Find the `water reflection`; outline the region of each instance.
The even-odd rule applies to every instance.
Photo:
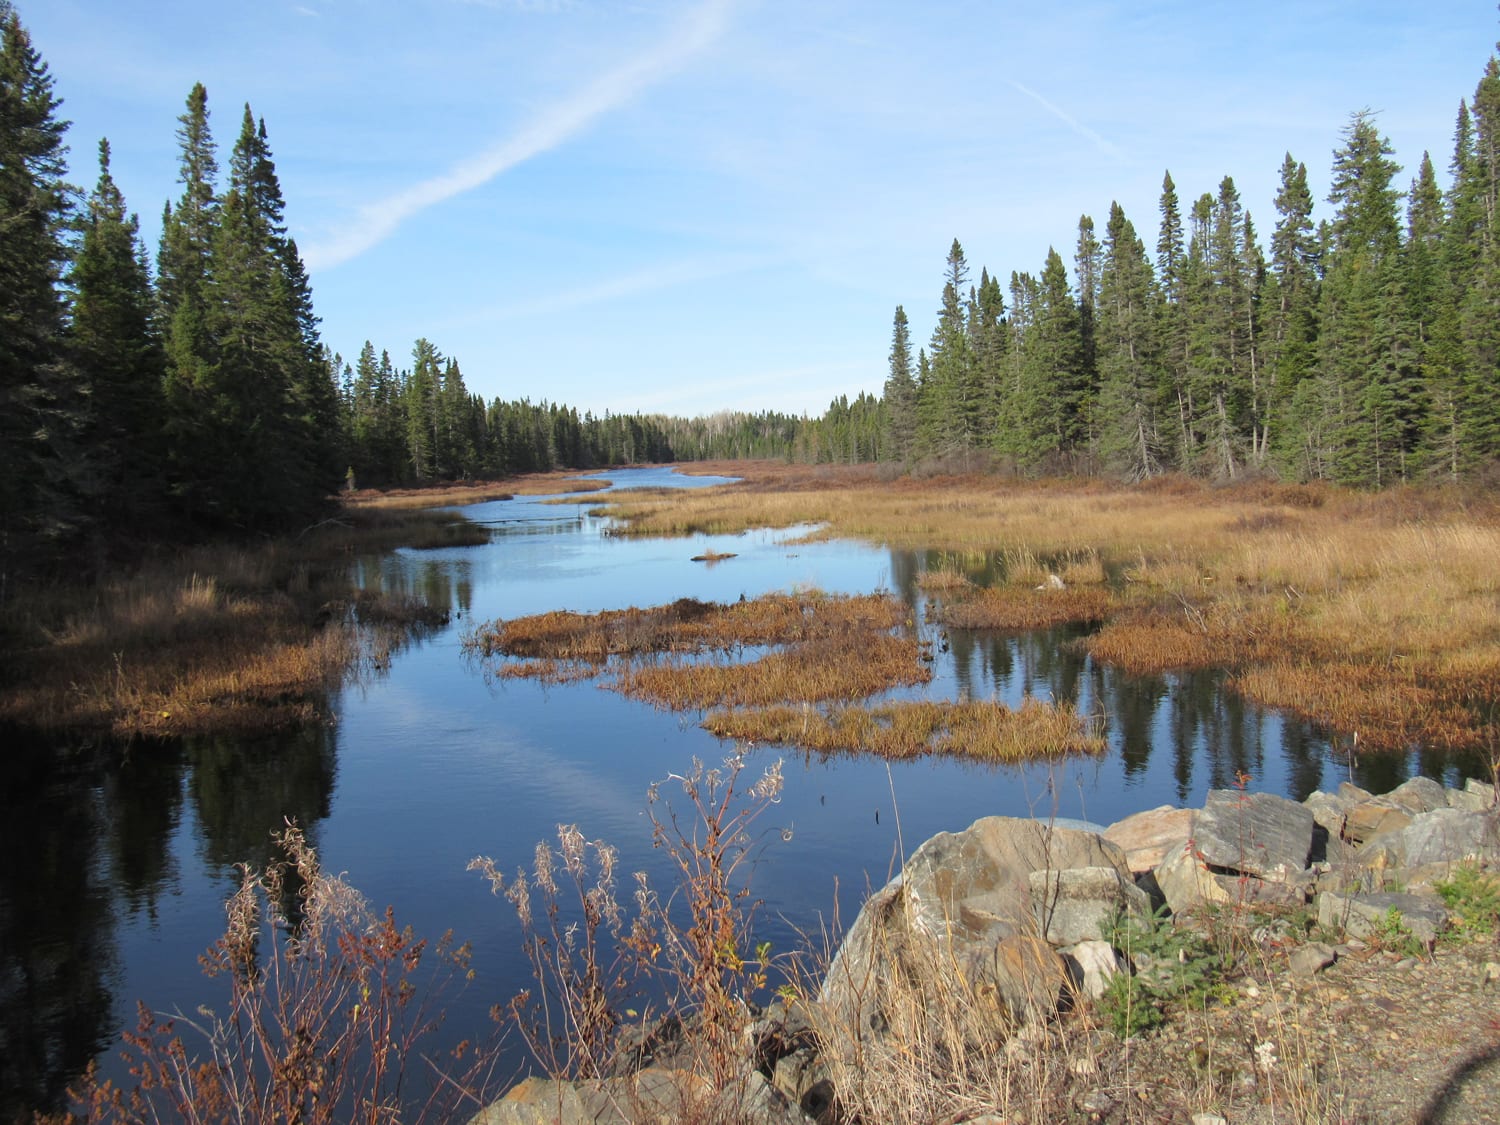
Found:
[[[238,882],[238,863],[262,866],[274,856],[271,834],[293,818],[315,839],[318,825],[329,813],[336,771],[331,731],[315,726],[283,738],[247,740],[212,738],[89,744],[66,748],[8,731],[8,779],[0,836],[0,967],[0,1121],[18,1119],[34,1108],[58,1107],[67,1085],[93,1057],[113,1062],[108,1048],[132,1014],[140,992],[125,985],[131,975],[120,954],[121,930],[154,930],[201,868],[221,882],[221,895]],[[185,826],[196,830],[198,861],[179,847]]]
[[[727,750],[697,727],[697,716],[666,714],[590,685],[490,684],[461,658],[459,636],[470,622],[562,608],[589,610],[656,604],[687,596],[720,602],[803,585],[840,593],[890,589],[924,622],[920,578],[927,569],[961,569],[980,585],[1004,577],[1003,553],[887,551],[856,543],[789,543],[794,531],[651,541],[607,537],[607,522],[573,508],[520,498],[465,510],[497,528],[489,545],[359,559],[355,582],[448,608],[452,623],[397,652],[382,677],[338,698],[339,725],[253,741],[219,738],[74,748],[9,739],[7,787],[0,799],[6,861],[0,864],[0,1120],[56,1103],[68,1081],[132,1022],[137,997],[162,1010],[191,1011],[210,994],[194,958],[223,929],[223,905],[241,862],[260,867],[274,857],[270,834],[295,818],[328,861],[379,907],[389,903],[422,935],[453,931],[475,941],[481,984],[449,1024],[457,1037],[488,1029],[487,1009],[527,979],[516,932],[464,865],[483,852],[510,869],[563,822],[621,846],[623,870],[661,864],[641,817],[646,785]],[[815,930],[837,879],[845,918],[852,918],[861,890],[927,835],[991,813],[1058,812],[1106,821],[1161,803],[1193,804],[1247,772],[1255,789],[1299,797],[1346,779],[1380,792],[1419,772],[1450,783],[1483,770],[1478,757],[1425,752],[1348,761],[1347,742],[1229,695],[1216,672],[1131,678],[1089,659],[1074,628],[1020,634],[937,629],[920,624],[936,655],[933,684],[910,694],[1019,702],[1028,695],[1070,702],[1103,725],[1111,751],[1107,758],[1025,768],[925,760],[896,763],[759,750],[788,759],[787,788],[776,815],[793,840],[770,848],[755,881],[778,950],[796,944],[796,929]],[[689,560],[706,550],[738,556],[716,569]]]

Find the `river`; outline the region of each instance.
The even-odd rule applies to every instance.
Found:
[[[449,626],[393,654],[389,664],[343,689],[331,703],[336,723],[268,740],[198,739],[110,745],[14,745],[0,824],[0,1120],[25,1107],[56,1103],[69,1079],[92,1057],[105,1062],[140,998],[159,1011],[193,1012],[220,991],[198,973],[197,957],[223,929],[225,901],[238,882],[237,864],[271,858],[270,834],[290,816],[303,825],[326,865],[424,936],[450,930],[473,945],[477,980],[453,1007],[446,1034],[477,1036],[488,1026],[487,1010],[528,980],[514,914],[466,864],[479,854],[512,871],[563,823],[619,847],[623,872],[646,869],[660,886],[668,877],[645,814],[647,785],[733,750],[699,729],[696,716],[661,712],[588,682],[562,685],[496,679],[461,650],[464,631],[484,621],[561,608],[592,611],[690,598],[723,602],[801,586],[848,593],[887,590],[908,601],[921,621],[918,575],[953,558],[851,542],[796,543],[796,530],[662,540],[611,537],[585,504],[556,506],[524,496],[462,509],[494,532],[487,546],[399,552],[355,564],[360,583],[419,593],[453,611]],[[867,887],[884,883],[903,849],[989,814],[1078,817],[1104,824],[1153,805],[1196,803],[1243,772],[1253,789],[1300,797],[1348,778],[1381,792],[1419,771],[1452,783],[1459,768],[1440,755],[1398,755],[1350,764],[1339,741],[1224,693],[1218,674],[1128,678],[1081,655],[1067,630],[1010,635],[953,632],[940,644],[933,682],[915,694],[1019,701],[1028,694],[1070,701],[1104,722],[1111,751],[1103,758],[1011,769],[937,760],[896,763],[759,748],[750,752],[752,775],[779,756],[787,783],[758,850],[752,891],[761,901],[761,935],[784,951],[840,909],[849,921]],[[655,468],[610,472],[616,487],[701,487],[714,482]],[[981,555],[956,560],[980,577],[993,572],[995,559]],[[691,559],[709,549],[737,556],[711,566]]]

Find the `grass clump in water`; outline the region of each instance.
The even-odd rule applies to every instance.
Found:
[[[1017,710],[995,701],[900,701],[875,706],[839,705],[825,711],[816,708],[783,706],[716,711],[702,725],[718,737],[760,743],[791,744],[822,753],[872,753],[897,760],[928,755],[956,756],[985,761],[1014,762],[1076,754],[1103,754],[1108,745],[1072,707],[1028,697]]]

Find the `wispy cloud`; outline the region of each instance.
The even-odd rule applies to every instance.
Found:
[[[1009,84],[1016,90],[1034,101],[1076,133],[1094,143],[1100,150],[1117,159],[1123,156],[1118,148],[1095,131],[1082,124],[1075,118],[1040,94],[1021,83],[1014,80],[1008,80]]]
[[[656,47],[610,71],[542,113],[515,134],[441,174],[359,208],[357,218],[344,229],[324,240],[314,241],[305,254],[310,269],[330,268],[351,260],[384,240],[408,219],[426,209],[479,186],[531,158],[557,147],[610,111],[621,106],[676,71],[721,36],[727,24],[732,0],[707,0],[688,15],[677,29]]]
[[[768,255],[734,255],[720,258],[695,258],[657,264],[584,286],[542,294],[517,301],[488,307],[463,317],[462,322],[528,318],[561,312],[721,278],[774,264],[779,260]]]

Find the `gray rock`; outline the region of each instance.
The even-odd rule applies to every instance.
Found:
[[[1494,807],[1497,803],[1497,794],[1496,787],[1492,784],[1470,778],[1465,781],[1464,792],[1478,796],[1486,801],[1486,807]]]
[[[1346,815],[1343,835],[1345,839],[1356,844],[1362,844],[1378,836],[1404,827],[1412,821],[1411,813],[1382,798],[1376,798],[1351,807]]]
[[[1294,877],[1287,882],[1265,880],[1249,875],[1232,876],[1220,875],[1212,876],[1226,894],[1226,901],[1243,906],[1260,906],[1291,910],[1306,904],[1311,878],[1301,878],[1307,873],[1298,873],[1298,877]]]
[[[1193,810],[1165,805],[1132,815],[1108,827],[1103,834],[1106,839],[1116,844],[1124,851],[1131,873],[1139,874],[1153,869],[1162,863],[1169,852],[1184,847],[1192,833]]]
[[[1316,791],[1307,797],[1302,803],[1312,813],[1315,823],[1324,828],[1331,839],[1338,839],[1342,834],[1345,817],[1351,802],[1340,796],[1322,791]]]
[[[1449,807],[1470,812],[1481,812],[1487,810],[1493,803],[1482,793],[1465,789],[1460,790],[1448,789],[1446,794]]]
[[[528,1078],[509,1090],[504,1097],[488,1106],[470,1119],[469,1125],[576,1125],[591,1125],[595,1118],[588,1111],[578,1090],[570,1083],[538,1078]]]
[[[1169,909],[1175,914],[1181,914],[1205,903],[1227,903],[1231,901],[1231,895],[1195,853],[1185,848],[1170,854],[1153,872],[1155,880]]]
[[[1377,835],[1358,850],[1357,859],[1363,866],[1416,868],[1436,864],[1453,864],[1467,859],[1500,860],[1500,816],[1482,812],[1470,812],[1444,806],[1418,815],[1401,828]]]
[[[1002,940],[988,957],[978,956],[973,961],[972,980],[976,998],[992,1000],[1001,1019],[1000,1026],[1038,1023],[1049,1018],[1057,1012],[1067,997],[1073,979],[1066,961],[1044,941],[1032,937],[1012,936]]]
[[[1410,779],[1385,795],[1385,799],[1415,815],[1442,808],[1448,807],[1447,793],[1442,785],[1432,779],[1418,776]]]
[[[1032,907],[1044,937],[1055,945],[1064,945],[1099,937],[1112,919],[1122,911],[1133,917],[1148,918],[1152,912],[1149,895],[1111,866],[1031,872],[1029,878]]]
[[[706,1119],[712,1121],[731,1121],[739,1125],[803,1125],[810,1120],[799,1107],[778,1090],[758,1071],[750,1071],[745,1077],[719,1092]],[[674,1121],[695,1119],[683,1115],[667,1116],[665,1120]]]
[[[1315,823],[1312,811],[1300,804],[1269,793],[1247,793],[1236,790],[1214,790],[1209,793],[1204,807],[1195,818],[1193,837],[1202,859],[1209,865],[1268,878],[1285,878],[1305,870],[1309,861]]]
[[[1428,945],[1432,944],[1447,925],[1447,911],[1434,896],[1382,892],[1346,895],[1328,892],[1319,895],[1318,906],[1319,920],[1321,925],[1342,927],[1349,937],[1366,938],[1380,934],[1394,911],[1396,920],[1417,940]]]
[[[818,994],[831,1025],[862,1038],[883,1033],[897,1015],[892,1009],[945,982],[954,967],[993,957],[998,944],[1007,937],[1041,932],[1032,909],[1030,873],[1085,867],[1111,867],[1128,881],[1130,873],[1121,850],[1098,835],[1016,818],[990,817],[979,820],[961,833],[940,833],[920,846],[897,877],[867,900],[844,939]]]
[[[1072,962],[1074,978],[1081,981],[1081,989],[1084,995],[1092,999],[1098,999],[1107,989],[1110,979],[1124,967],[1116,950],[1107,942],[1099,940],[1080,941],[1062,954]]]
[[[1371,800],[1375,795],[1349,782],[1341,782],[1337,791],[1337,796],[1347,802],[1350,806]]]
[[[1311,977],[1336,961],[1337,954],[1333,946],[1321,942],[1312,942],[1298,947],[1289,955],[1289,968],[1295,976]]]

